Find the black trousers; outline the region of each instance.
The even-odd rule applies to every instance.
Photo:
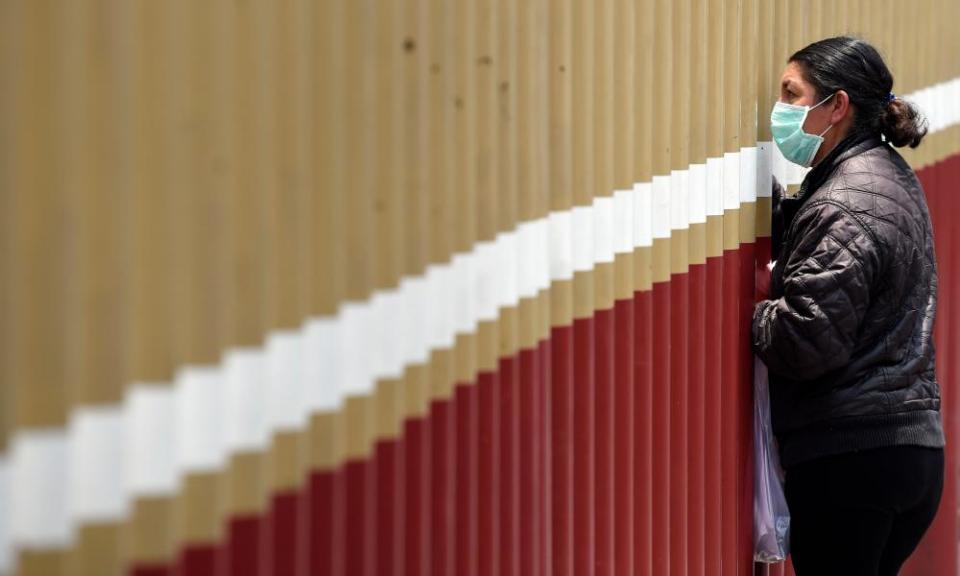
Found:
[[[786,471],[785,492],[791,515],[791,552],[797,576],[827,576],[831,575],[894,576],[917,546],[935,516],[940,501],[944,480],[944,450],[914,446],[896,446],[826,457],[802,463]]]

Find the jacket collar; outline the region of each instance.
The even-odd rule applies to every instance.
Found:
[[[798,198],[801,204],[814,192],[826,182],[838,166],[848,159],[874,148],[884,144],[880,137],[874,134],[865,134],[861,132],[850,134],[838,143],[830,153],[807,174],[802,183]]]

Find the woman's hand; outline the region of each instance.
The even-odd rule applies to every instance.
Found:
[[[762,301],[768,299],[769,295],[771,272],[775,262],[764,263],[758,260],[755,272],[755,293],[757,301]]]

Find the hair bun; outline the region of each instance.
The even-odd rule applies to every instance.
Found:
[[[881,133],[896,147],[908,146],[916,149],[928,131],[928,123],[926,119],[915,106],[898,97],[888,101],[882,119]]]

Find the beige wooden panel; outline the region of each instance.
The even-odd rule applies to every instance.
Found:
[[[672,83],[675,52],[672,42],[674,32],[673,21],[674,3],[666,0],[658,0],[655,7],[654,39],[653,43],[654,65],[653,83],[655,91],[653,102],[654,113],[652,118],[654,146],[652,152],[653,166],[653,176],[669,175],[672,161],[671,152],[675,136],[672,129],[674,98]]]
[[[55,102],[62,81],[57,77],[60,68],[56,46],[46,41],[47,35],[59,32],[53,3],[31,2],[20,6],[23,44],[20,72],[12,85],[18,112],[12,127],[17,153],[13,172],[12,199],[15,214],[10,231],[13,237],[11,297],[16,304],[10,320],[17,335],[10,352],[12,360],[11,375],[17,391],[13,425],[19,429],[63,426],[66,416],[66,384],[65,365],[66,345],[63,336],[66,296],[65,260],[69,215],[59,202],[58,189],[62,182],[56,171],[48,169],[63,161],[64,152],[57,138],[57,126],[62,120],[63,111]]]
[[[60,12],[66,33],[57,40],[64,66],[60,79],[68,86],[58,95],[66,122],[57,128],[65,149],[61,174],[64,181],[59,193],[75,224],[74,242],[68,244],[68,274],[71,279],[67,314],[68,372],[70,376],[70,398],[72,406],[117,403],[122,399],[122,339],[123,288],[121,271],[124,189],[120,188],[121,178],[128,174],[126,157],[129,147],[117,146],[122,134],[115,115],[121,112],[125,99],[117,76],[125,54],[114,44],[121,41],[111,20],[117,15],[113,7],[101,2],[82,6],[74,4]]]
[[[343,192],[345,181],[344,133],[347,127],[344,111],[348,94],[344,76],[347,63],[344,34],[345,4],[339,0],[317,3],[314,13],[316,70],[314,75],[315,93],[315,126],[317,195],[313,213],[318,223],[312,228],[315,234],[316,258],[313,287],[315,291],[316,311],[322,315],[333,315],[344,298],[346,287],[346,268],[345,229],[349,223],[344,221],[345,197]],[[308,462],[313,469],[329,471],[340,463],[343,451],[344,432],[340,425],[340,417],[332,413],[313,415],[310,421],[309,454]],[[408,202],[408,211],[413,212],[419,208],[417,202]],[[333,382],[325,380],[317,384],[321,386],[334,386]],[[407,142],[407,149],[414,148],[415,142]],[[415,109],[407,111],[408,115],[417,113]],[[409,252],[412,242],[405,242]]]
[[[758,115],[757,55],[758,51],[757,8],[756,4],[760,0],[741,0],[740,7],[740,92],[740,134],[739,138],[740,146],[746,148],[756,147],[757,141]],[[741,243],[753,243],[756,236],[756,202],[749,202],[741,205],[740,232]],[[755,182],[741,182],[741,189],[747,186],[755,186]],[[756,179],[754,173],[748,173],[748,177]]]
[[[725,8],[723,0],[705,0],[707,28],[706,37],[707,52],[705,56],[707,85],[712,93],[723,94],[723,84],[724,70],[723,65],[724,53],[723,49],[724,33],[723,21]],[[705,151],[707,158],[722,158],[724,151],[723,97],[708,98],[706,103],[707,127]],[[708,220],[706,235],[706,257],[716,257],[723,254],[723,216],[710,216]],[[707,195],[720,194],[717,188],[722,188],[722,178],[716,181],[709,181]]]
[[[741,114],[747,112],[740,109],[742,84],[741,67],[742,49],[740,1],[725,0],[723,15],[724,31],[723,46],[724,60],[723,83],[724,105],[723,114],[724,152],[739,152],[741,145]],[[727,211],[724,216],[723,244],[725,250],[737,249],[742,240],[739,211]]]
[[[211,119],[213,155],[210,159],[210,186],[221,198],[221,228],[222,256],[217,263],[220,284],[217,314],[223,349],[247,352],[262,344],[266,326],[263,292],[264,256],[260,198],[262,193],[257,130],[257,71],[263,65],[259,60],[249,4],[234,4],[226,0],[219,0],[197,8],[205,30],[210,34],[211,65],[216,68],[211,84],[216,110]],[[246,450],[230,455],[217,487],[219,507],[217,514],[224,525],[233,518],[252,515],[263,510],[262,453]]]
[[[594,7],[591,3],[575,3],[573,8],[572,71],[573,80],[572,103],[573,150],[572,167],[573,198],[575,206],[587,206],[592,203],[595,191],[594,143],[594,102],[595,98],[594,81],[595,74],[594,61],[595,42]],[[574,284],[574,316],[578,318],[591,317],[594,311],[595,291],[592,274],[575,273]]]
[[[724,31],[723,23],[724,4],[723,0],[706,0],[707,10],[707,20],[710,24],[707,28],[707,83],[711,90],[719,94],[723,94],[723,63],[724,55],[723,51]],[[721,158],[724,152],[723,127],[723,98],[707,98],[707,115],[710,120],[707,127],[706,154],[708,158]],[[720,182],[711,184],[720,185]]]
[[[710,90],[708,82],[708,31],[707,8],[708,2],[695,0],[691,3],[689,16],[690,36],[690,96],[689,159],[691,164],[705,165],[707,160],[708,135],[709,125],[707,114]],[[692,224],[688,247],[689,264],[696,265],[704,264],[708,255],[708,226],[704,224]],[[708,191],[714,184],[707,182]]]
[[[548,67],[549,99],[549,125],[548,130],[550,145],[548,153],[549,207],[552,211],[568,211],[574,204],[573,157],[574,150],[573,97],[573,35],[574,11],[572,0],[558,0],[551,3],[549,13],[549,63]],[[573,302],[570,281],[556,282],[550,298],[552,323],[556,326],[569,325],[573,318]]]
[[[125,316],[129,365],[126,371],[127,383],[169,386],[175,369],[173,326],[173,298],[169,285],[173,262],[173,252],[169,239],[174,213],[168,192],[170,180],[167,138],[167,130],[172,122],[173,109],[170,105],[171,73],[169,20],[166,15],[169,5],[162,3],[139,4],[134,29],[136,65],[132,98],[135,102],[133,151],[134,181],[129,197],[130,265],[125,287],[129,309]],[[152,500],[139,499],[132,504],[129,522],[125,523],[124,559],[127,564],[170,561],[173,553],[172,506],[170,499],[157,498]]]
[[[68,65],[57,45],[46,40],[61,33],[62,24],[53,2],[32,2],[15,5],[13,15],[21,25],[20,67],[10,87],[14,92],[17,114],[11,127],[17,152],[13,172],[11,200],[14,215],[9,232],[13,239],[10,294],[14,303],[12,316],[4,320],[12,324],[14,337],[10,351],[11,365],[8,369],[15,390],[12,423],[19,433],[64,426],[67,418],[69,382],[66,369],[68,351],[65,330],[69,290],[67,273],[69,232],[74,217],[62,202],[63,176],[56,168],[64,165],[67,150],[58,136],[58,128],[68,121],[58,95],[69,86],[62,69]],[[20,574],[58,574],[63,564],[64,554],[61,550],[25,548],[18,551]],[[66,462],[61,469],[52,472],[66,475]]]
[[[14,208],[13,203],[14,173],[17,157],[17,142],[14,127],[17,115],[17,103],[14,90],[0,90],[0,318],[12,319],[15,309],[12,287],[13,277],[13,255],[14,243],[13,228]],[[12,412],[15,401],[15,382],[12,377],[11,368],[13,363],[12,350],[15,332],[11,321],[0,323],[0,454],[7,456],[10,438],[13,432]],[[22,40],[19,35],[20,26],[16,24],[16,10],[13,2],[2,2],[0,6],[0,78],[17,78],[17,58]]]
[[[263,40],[268,49],[265,65],[271,68],[274,82],[266,87],[265,101],[266,127],[273,150],[269,152],[266,178],[267,186],[260,191],[266,257],[264,295],[269,329],[287,332],[297,330],[308,313],[308,287],[304,279],[308,275],[303,266],[308,265],[313,249],[306,239],[304,227],[309,221],[303,215],[311,213],[312,203],[309,195],[311,171],[306,162],[306,137],[310,122],[306,113],[308,97],[304,61],[308,52],[305,23],[310,19],[302,12],[303,3],[295,1],[264,6],[258,22],[264,27]],[[308,467],[299,463],[300,439],[296,431],[274,430],[263,464],[263,480],[269,496],[282,492],[287,493],[299,486],[302,480],[301,471]],[[373,262],[370,258],[362,263],[369,268],[366,281],[373,283]],[[374,167],[364,165],[362,178],[372,178]],[[275,386],[296,390],[296,383],[272,382]],[[375,250],[375,237],[365,239],[371,251]],[[367,225],[365,220],[358,223],[362,229]],[[358,202],[373,202],[361,197]],[[374,184],[368,183],[365,190],[371,189]],[[361,298],[373,286],[367,286]],[[357,69],[366,70],[361,63]]]
[[[672,80],[670,84],[673,96],[671,135],[671,170],[686,170],[690,164],[691,126],[691,0],[680,0],[673,3],[672,38],[673,52]],[[689,246],[690,228],[673,230],[671,242],[671,274],[686,274],[689,266]],[[689,185],[686,198],[679,199],[684,220],[689,222]]]
[[[594,196],[610,198],[613,194],[614,186],[614,115],[615,111],[614,88],[615,63],[614,56],[614,2],[598,2],[595,7],[594,26],[594,90],[594,144],[592,152],[594,156]],[[613,264],[597,263],[594,272],[594,304],[597,310],[607,310],[613,308],[615,297],[615,273]]]
[[[653,47],[654,57],[654,67],[653,82],[654,88],[652,125],[653,129],[652,166],[653,177],[669,176],[673,161],[671,153],[672,147],[678,145],[676,133],[673,126],[674,93],[672,71],[676,61],[672,40],[674,29],[674,2],[665,0],[657,0],[655,7],[655,23]],[[672,242],[668,239],[655,239],[653,243],[653,282],[664,282],[670,279],[671,268]],[[655,213],[654,218],[660,217]]]
[[[779,94],[779,84],[781,65],[774,50],[775,34],[775,14],[777,6],[776,2],[760,1],[756,3],[757,9],[757,79],[756,83],[757,105],[757,139],[762,142],[768,142],[772,141],[769,118],[770,114]],[[815,5],[820,5],[823,0],[814,0]]]
[[[506,56],[499,42],[499,3],[495,0],[477,0],[475,25],[476,61],[473,67],[476,75],[475,88],[477,139],[476,149],[475,188],[476,196],[466,208],[473,210],[476,237],[471,243],[493,240],[498,232],[498,219],[499,215],[497,186],[499,182],[498,125],[497,119],[499,78]],[[494,322],[487,321],[480,324],[477,331],[477,368],[481,371],[495,372],[498,366],[499,346],[499,326]]]
[[[407,178],[403,152],[403,138],[406,88],[403,75],[405,61],[409,56],[404,45],[409,38],[404,28],[404,8],[399,2],[381,2],[378,6],[377,52],[378,56],[377,81],[379,87],[378,113],[380,130],[377,155],[379,162],[375,192],[374,220],[378,233],[376,272],[376,283],[379,289],[396,288],[399,278],[403,273],[404,244],[403,193],[402,182]],[[402,421],[406,418],[404,395],[407,386],[401,377],[377,381],[374,398],[376,440],[394,439],[402,432]],[[402,340],[395,337],[388,345],[399,346]]]
[[[220,360],[220,327],[216,315],[219,286],[216,263],[220,255],[220,200],[209,187],[207,140],[212,132],[207,125],[216,105],[211,96],[209,37],[191,2],[178,0],[169,3],[167,28],[171,87],[167,104],[171,109],[171,123],[165,126],[168,187],[173,215],[165,235],[171,244],[173,266],[168,280],[172,297],[174,356],[177,367],[212,367]],[[174,504],[174,535],[178,546],[216,543],[220,535],[218,481],[213,473],[191,473],[184,478]],[[181,439],[182,445],[190,443],[194,439]]]
[[[614,131],[613,144],[613,185],[615,190],[632,190],[635,180],[635,112],[634,99],[637,98],[635,77],[636,61],[638,57],[636,23],[636,13],[639,9],[632,0],[619,0],[614,3],[613,18],[614,23],[613,70],[613,127]],[[617,300],[632,299],[636,288],[635,254],[617,255],[615,270],[615,296]]]
[[[535,198],[533,203],[535,217],[539,219],[547,218],[550,211],[551,194],[550,189],[550,149],[549,78],[550,57],[549,52],[549,28],[551,5],[550,0],[534,0],[532,17],[534,34],[533,59],[535,98],[537,105],[535,109],[535,142],[536,185],[534,189]],[[549,291],[541,289],[536,299],[536,317],[534,321],[539,328],[536,335],[537,344],[550,336],[553,324],[550,313]]]
[[[62,175],[66,182],[60,191],[75,223],[75,241],[68,246],[68,276],[73,279],[69,294],[66,334],[68,345],[67,372],[70,376],[70,402],[74,410],[84,406],[114,406],[122,401],[128,361],[124,329],[127,293],[125,289],[126,206],[133,178],[133,114],[130,97],[135,21],[129,4],[117,5],[109,0],[67,6],[59,13],[68,32],[57,40],[68,68],[63,78],[73,86],[61,94],[61,104],[70,123],[58,127],[66,149]],[[79,525],[69,557],[69,573],[94,575],[120,573],[122,563],[119,522]],[[118,462],[110,474],[121,472]]]

